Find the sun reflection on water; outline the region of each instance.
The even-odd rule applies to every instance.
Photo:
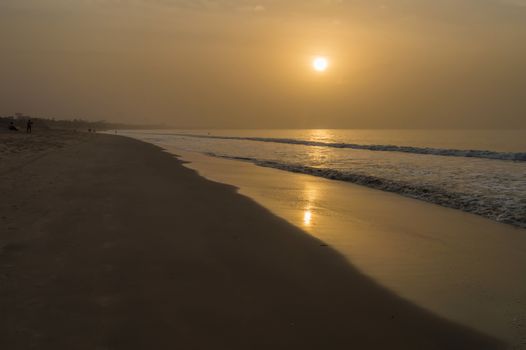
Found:
[[[335,138],[332,134],[331,130],[321,129],[313,129],[308,131],[308,138],[310,141],[325,142],[329,142]]]

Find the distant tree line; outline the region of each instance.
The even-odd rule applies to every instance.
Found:
[[[29,118],[32,121],[35,129],[59,129],[82,130],[98,130],[129,129],[163,129],[167,127],[164,125],[148,125],[128,124],[107,122],[103,120],[97,121],[90,121],[76,118],[70,119],[60,119],[36,117],[17,113],[13,116],[0,116],[0,128],[7,128],[11,121],[18,129],[24,129]]]

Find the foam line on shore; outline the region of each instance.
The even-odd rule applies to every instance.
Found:
[[[461,193],[448,191],[438,187],[429,185],[419,185],[362,174],[325,168],[318,168],[296,164],[289,164],[266,160],[259,160],[254,158],[244,157],[235,157],[211,153],[207,153],[207,155],[217,157],[250,162],[260,166],[273,168],[291,172],[299,173],[358,184],[372,188],[395,193],[408,197],[417,199],[447,207],[482,216],[496,221],[513,225],[522,228],[526,228],[526,207],[512,207],[499,202],[498,198],[489,198],[472,193]]]
[[[333,143],[296,139],[280,138],[245,137],[223,136],[188,134],[175,133],[173,134],[159,134],[162,135],[168,135],[186,137],[214,139],[227,140],[237,140],[287,144],[322,147],[341,148],[363,150],[373,151],[394,152],[409,153],[413,154],[458,157],[476,158],[497,160],[510,161],[526,161],[526,152],[503,152],[487,150],[466,150],[441,148],[421,147],[409,146],[364,144],[342,143]]]

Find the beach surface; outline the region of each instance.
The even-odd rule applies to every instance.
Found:
[[[445,320],[404,300],[361,273],[342,256],[324,243],[285,221],[250,199],[237,193],[234,187],[209,181],[182,165],[181,161],[155,146],[119,136],[50,132],[34,147],[23,146],[35,141],[30,135],[8,136],[0,134],[3,155],[0,164],[0,348],[7,349],[319,349],[494,349],[507,347],[502,341]]]
[[[240,194],[247,196],[290,223],[322,241],[342,255],[357,269],[381,285],[413,303],[447,319],[504,340],[517,350],[526,348],[526,276],[523,269],[526,264],[526,230],[493,221],[479,216],[386,192],[348,183],[258,166],[248,162],[218,158],[174,148],[169,145],[157,144],[187,162],[184,166],[197,170],[199,174],[210,180],[235,186]]]

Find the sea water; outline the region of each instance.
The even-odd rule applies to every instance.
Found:
[[[504,223],[526,228],[526,130],[271,130],[152,130],[148,131],[126,131],[125,134],[151,142],[207,155],[249,162],[261,166],[353,183],[398,194],[475,214]]]

